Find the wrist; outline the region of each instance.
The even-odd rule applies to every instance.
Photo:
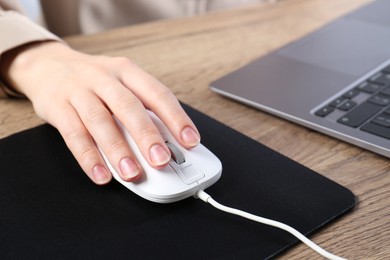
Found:
[[[24,95],[16,89],[12,87],[11,80],[8,73],[11,65],[17,55],[25,49],[29,44],[25,44],[20,46],[19,46],[9,50],[1,54],[0,59],[0,81],[1,79],[0,86],[1,88],[7,96],[12,97],[24,97]]]
[[[46,58],[65,49],[70,50],[68,46],[60,42],[54,41],[41,41],[39,42],[34,42],[22,45],[6,52],[1,55],[0,70],[0,77],[5,85],[5,92],[9,94],[9,96],[18,97],[29,96],[27,92],[30,84],[26,83],[26,79],[28,75],[34,74],[36,67],[39,66],[39,61],[43,61]]]
[[[5,85],[5,92],[12,96],[18,97],[22,97],[26,94],[24,89],[19,79],[23,78],[30,70],[33,65],[36,64],[36,60],[42,58],[40,55],[45,55],[46,48],[53,46],[61,46],[61,48],[69,48],[62,43],[55,41],[42,41],[40,42],[34,42],[22,45],[14,48],[5,52],[1,55],[0,64],[0,76],[2,80]]]

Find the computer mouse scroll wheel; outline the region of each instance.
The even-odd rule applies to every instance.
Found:
[[[172,159],[179,165],[185,162],[185,158],[183,152],[174,144],[168,141],[165,141],[165,142],[167,146],[170,150]]]

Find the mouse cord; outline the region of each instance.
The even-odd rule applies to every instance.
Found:
[[[253,221],[272,226],[286,231],[290,233],[300,240],[319,254],[329,259],[334,260],[344,260],[344,258],[334,255],[326,251],[307,238],[297,230],[283,223],[272,220],[254,215],[240,210],[224,206],[224,205],[220,204],[214,200],[211,196],[202,190],[199,190],[195,196],[195,198],[198,198],[220,210],[225,212],[243,217]]]

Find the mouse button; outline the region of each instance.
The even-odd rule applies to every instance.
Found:
[[[171,156],[174,161],[179,165],[185,162],[185,158],[183,153],[176,145],[169,141],[165,141],[165,142],[171,153]]]
[[[169,165],[171,166],[180,178],[185,184],[189,185],[205,177],[205,174],[197,167],[193,164],[188,162],[185,162],[179,165],[174,162],[171,161]]]
[[[169,196],[180,193],[184,190],[188,189],[187,185],[183,183],[177,174],[169,164],[161,170],[150,169],[147,173],[144,173],[143,180],[131,184],[136,188],[149,196]]]

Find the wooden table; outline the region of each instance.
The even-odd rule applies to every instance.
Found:
[[[167,85],[176,95],[182,101],[260,142],[352,190],[359,199],[359,203],[354,211],[311,237],[314,241],[330,251],[351,259],[390,259],[390,164],[389,159],[364,150],[243,105],[222,97],[208,88],[210,82],[287,43],[291,42],[349,11],[369,2],[369,0],[285,0],[275,4],[262,4],[242,9],[220,12],[184,19],[161,21],[118,29],[95,35],[69,37],[65,40],[75,48],[88,53],[130,57],[148,71]],[[0,138],[16,132],[43,123],[34,113],[31,104],[25,100],[0,100]],[[301,244],[282,255],[281,259],[319,259],[317,255]]]

